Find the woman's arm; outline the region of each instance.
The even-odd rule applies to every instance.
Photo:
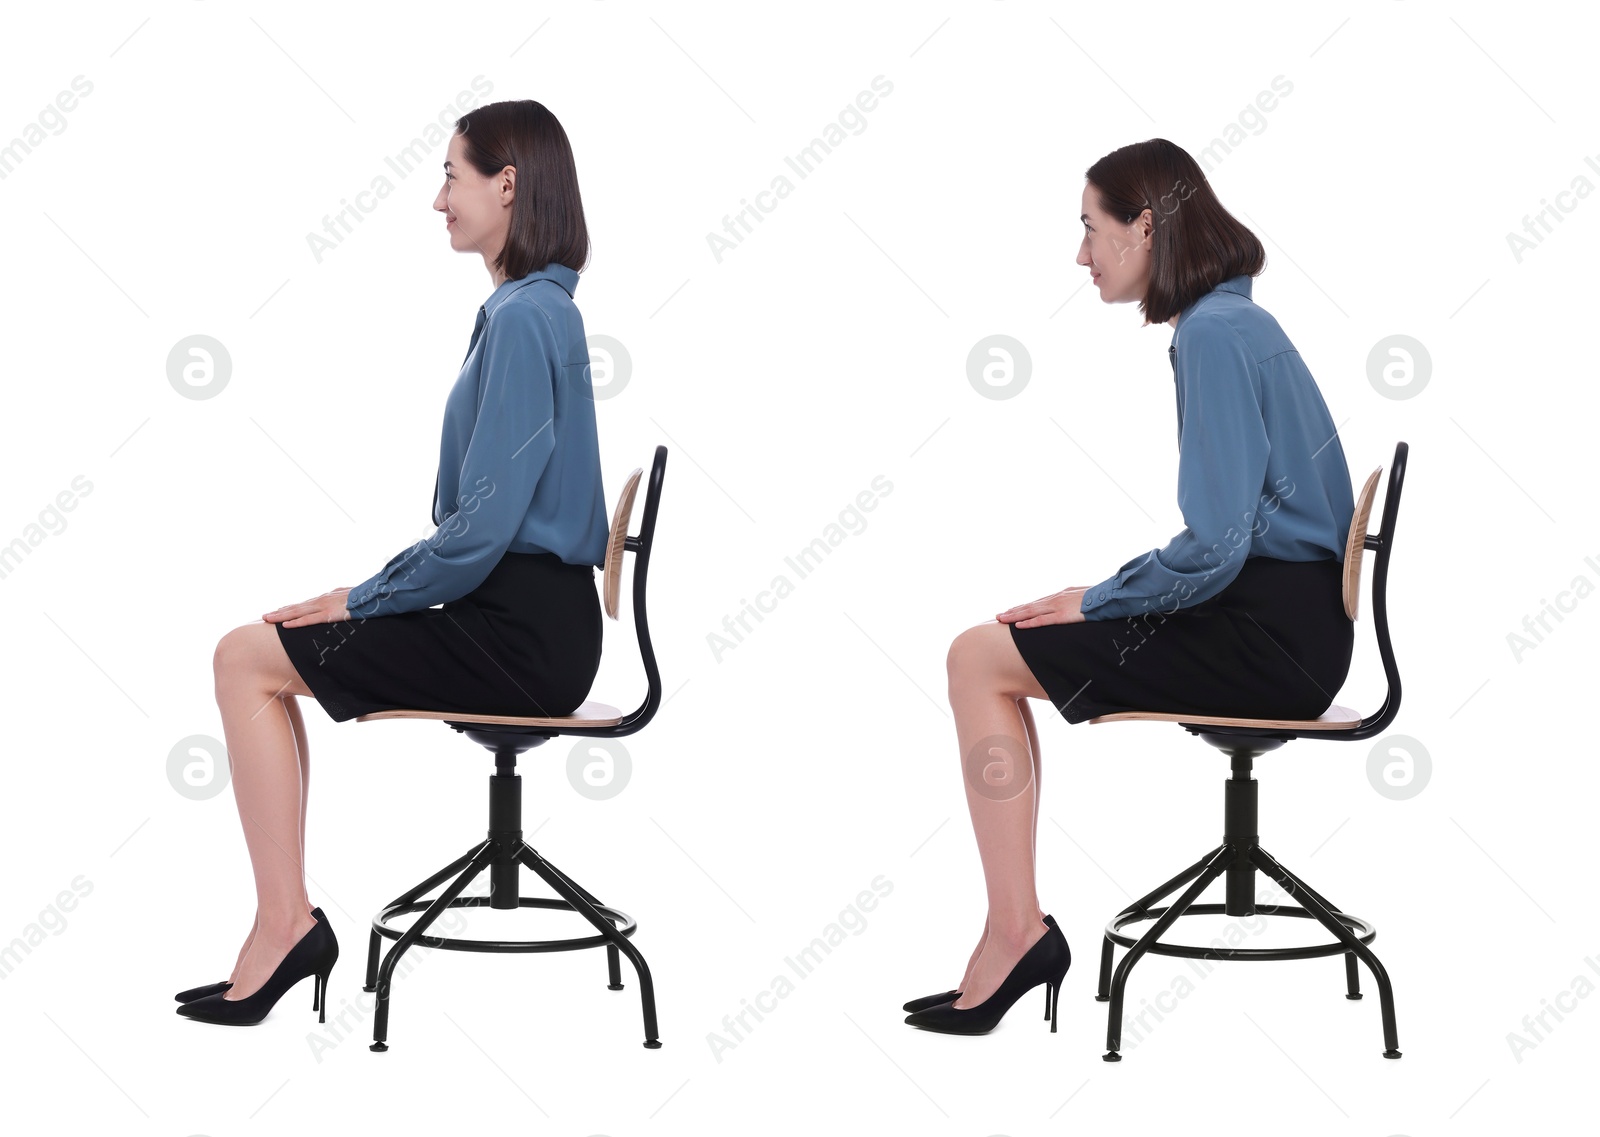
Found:
[[[1113,576],[1087,588],[1080,608],[1086,620],[1112,619],[1157,610],[1165,612],[1197,604],[1222,591],[1236,577],[1246,558],[1257,526],[1258,512],[1272,495],[1263,493],[1270,447],[1263,417],[1259,368],[1242,337],[1222,316],[1197,313],[1186,321],[1177,348],[1174,365],[1180,423],[1178,502],[1186,526],[1162,548],[1149,550],[1125,562]]]
[[[533,303],[506,302],[498,308],[483,330],[483,359],[476,421],[462,464],[459,496],[433,534],[391,558],[381,571],[351,589],[345,601],[352,619],[418,610],[466,595],[484,581],[507,549],[524,520],[537,483],[554,449],[554,383],[563,372],[549,318]]]

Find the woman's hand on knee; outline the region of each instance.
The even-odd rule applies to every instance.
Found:
[[[1074,586],[1032,602],[1016,606],[997,614],[996,619],[1003,623],[1015,623],[1017,627],[1033,627],[1051,624],[1085,622],[1086,618],[1081,611],[1081,602],[1088,586]]]
[[[288,605],[263,614],[262,619],[272,623],[282,622],[285,627],[295,627],[317,623],[347,621],[351,618],[345,604],[349,588],[339,588],[301,603]]]

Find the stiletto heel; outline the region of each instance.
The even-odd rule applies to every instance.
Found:
[[[1058,926],[1050,920],[1046,933],[1029,948],[990,997],[975,1007],[963,1009],[955,1008],[952,1000],[908,1015],[905,1021],[909,1024],[944,1033],[979,1034],[990,1031],[1023,994],[1042,983],[1047,987],[1047,1013],[1053,1034],[1056,1029],[1056,1008],[1060,986],[1070,966],[1071,956],[1069,947]]]
[[[310,930],[295,943],[259,990],[243,999],[227,1000],[221,992],[179,1006],[176,1013],[201,1021],[230,1025],[250,1025],[260,1022],[289,988],[308,976],[314,979],[314,1005],[319,1011],[319,1022],[325,1022],[326,1004],[326,981],[339,954],[337,940],[326,919],[317,919]]]
[[[232,988],[232,981],[222,981],[180,991],[175,996],[176,1001],[180,1003],[191,1002],[212,995],[222,993]],[[313,918],[324,922],[326,918],[320,907],[315,907],[312,911]],[[314,1005],[313,1010],[318,1008]]]

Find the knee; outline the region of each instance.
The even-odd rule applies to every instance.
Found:
[[[947,678],[952,687],[971,682],[981,670],[983,656],[982,645],[982,634],[979,627],[974,626],[958,634],[952,641],[947,652],[946,664]]]
[[[218,641],[213,654],[213,672],[215,685],[220,689],[226,681],[236,680],[245,674],[250,656],[247,629],[241,626],[226,633]]]

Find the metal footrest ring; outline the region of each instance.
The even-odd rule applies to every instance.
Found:
[[[424,933],[415,937],[415,943],[447,950],[487,952],[549,952],[608,946],[611,942],[601,934],[535,941],[484,940],[437,936]],[[391,940],[398,940],[407,929],[389,927],[387,921],[401,915],[422,912],[435,903],[431,898],[385,908],[372,921],[372,931]],[[611,906],[594,904],[596,910],[614,922],[621,935],[631,936],[638,926],[631,916]],[[577,911],[571,903],[561,898],[520,897],[517,907]],[[488,907],[492,898],[484,895],[454,897],[446,908]]]
[[[1342,954],[1351,950],[1341,942],[1285,948],[1234,948],[1172,944],[1156,940],[1147,945],[1146,951],[1152,954],[1202,959],[1281,960],[1313,958]],[[1121,933],[1121,928],[1140,921],[1159,919],[1169,908],[1164,906],[1131,913],[1120,913],[1106,924],[1105,938],[1125,948],[1132,948],[1138,941]],[[1377,930],[1370,922],[1351,914],[1335,912],[1334,916],[1364,944],[1371,944]],[[1255,914],[1273,916],[1279,915],[1315,919],[1314,915],[1302,907],[1290,905],[1258,905]],[[1223,903],[1196,903],[1189,906],[1177,919],[1195,915],[1226,915]]]

